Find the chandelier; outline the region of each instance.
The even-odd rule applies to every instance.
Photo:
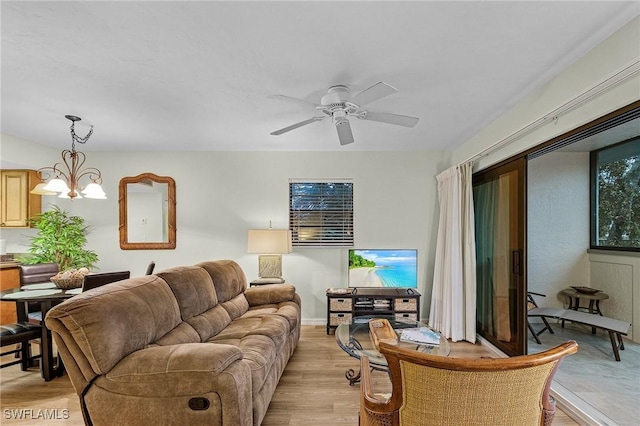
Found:
[[[71,198],[69,199],[81,198],[106,199],[106,195],[101,186],[102,181],[101,172],[95,168],[88,168],[82,169],[86,159],[85,154],[75,149],[75,143],[85,144],[93,133],[93,125],[87,135],[83,137],[76,135],[74,127],[76,122],[82,119],[72,115],[65,115],[72,123],[70,128],[72,140],[72,145],[71,150],[62,150],[62,163],[57,163],[50,167],[46,167],[42,168],[37,171],[38,177],[41,181],[31,192],[32,194],[45,195],[50,195],[59,194],[59,198]],[[85,176],[89,183],[84,187],[81,185],[80,180]]]

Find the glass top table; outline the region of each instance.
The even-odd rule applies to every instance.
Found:
[[[5,302],[15,302],[18,322],[28,322],[26,303],[39,303],[43,319],[45,318],[48,311],[54,304],[74,296],[82,292],[82,288],[77,288],[66,290],[61,289],[51,282],[31,284],[17,288],[0,291],[0,301]],[[42,377],[45,381],[49,381],[58,376],[62,375],[64,368],[60,359],[55,360],[51,332],[46,326],[45,322],[42,320],[42,337],[41,341],[42,359],[40,365]]]
[[[374,319],[387,319],[398,336],[398,346],[421,352],[443,356],[448,356],[450,352],[450,345],[446,338],[436,331],[432,330],[440,336],[440,343],[435,345],[403,341],[399,339],[402,329],[425,327],[429,328],[427,324],[407,318],[396,318],[392,316],[360,316],[354,318],[352,322],[340,324],[335,331],[336,342],[346,353],[355,358],[360,359],[364,354],[368,357],[371,368],[383,371],[389,371],[386,359],[376,348],[369,331],[369,320]],[[350,368],[344,375],[352,385],[360,380],[360,372],[356,372]]]

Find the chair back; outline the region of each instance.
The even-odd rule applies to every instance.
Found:
[[[153,273],[155,266],[155,261],[151,261],[148,266],[146,270],[145,275],[150,275]]]
[[[118,272],[97,273],[93,274],[89,274],[84,277],[82,290],[83,292],[89,290],[111,283],[123,280],[130,278],[130,271],[116,271]]]
[[[20,286],[30,284],[47,282],[60,271],[57,263],[39,263],[41,264],[25,265],[20,265]]]
[[[509,358],[479,359],[456,358],[425,354],[382,342],[379,351],[384,354],[388,362],[392,381],[392,395],[382,399],[371,392],[369,383],[368,360],[362,365],[361,425],[521,425],[550,424],[555,412],[555,404],[549,393],[552,378],[559,364],[564,357],[577,351],[579,345],[574,340],[540,353]]]

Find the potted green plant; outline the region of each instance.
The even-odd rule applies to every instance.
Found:
[[[98,255],[93,251],[84,248],[87,241],[86,237],[90,228],[84,224],[84,219],[78,216],[72,216],[54,204],[52,209],[39,214],[30,220],[38,230],[38,234],[32,238],[29,250],[30,256],[21,259],[21,263],[30,264],[47,263],[52,262],[58,264],[60,271],[83,268],[92,269],[98,260]]]

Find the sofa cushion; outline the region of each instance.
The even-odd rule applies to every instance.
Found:
[[[222,330],[231,322],[231,318],[225,308],[221,305],[218,305],[199,315],[193,317],[188,320],[188,322],[198,334],[202,342],[206,341],[211,337],[217,335]]]
[[[258,335],[265,336],[274,341],[275,349],[279,350],[285,346],[286,339],[290,332],[288,323],[283,317],[275,315],[263,315],[265,316],[245,317],[239,318],[233,321],[223,330],[208,341],[217,341],[227,339],[241,339],[247,336]]]
[[[142,276],[121,281],[74,296],[49,311],[46,318],[46,326],[60,335],[62,339],[75,342],[73,348],[81,352],[88,361],[93,371],[98,374],[104,374],[110,371],[121,359],[134,352],[144,348],[164,336],[180,324],[180,311],[172,291],[164,280],[156,276]]]
[[[249,335],[239,338],[218,339],[214,340],[215,344],[223,344],[235,346],[242,352],[242,362],[246,364],[251,372],[251,378],[252,394],[256,395],[264,385],[270,371],[273,367],[277,353],[276,344],[271,338],[261,335]]]
[[[221,304],[228,313],[231,319],[235,319],[243,315],[249,309],[249,305],[243,293]]]
[[[247,283],[245,275],[242,269],[235,261],[229,260],[217,260],[198,263],[195,265],[204,268],[210,275],[214,285],[219,302],[222,303],[231,300],[245,291],[247,287]]]
[[[182,315],[182,319],[186,321],[196,315],[198,315],[212,308],[217,305],[218,299],[210,275],[203,269],[197,266],[180,266],[161,271],[157,275],[166,281],[175,295]]]
[[[300,310],[298,305],[293,302],[283,302],[281,303],[264,305],[260,306],[250,307],[248,311],[242,317],[259,316],[271,314],[282,316],[288,321],[290,330],[294,330],[298,325],[300,321]]]
[[[185,343],[197,343],[202,341],[202,340],[196,330],[186,322],[182,322],[175,328],[149,346],[162,346],[175,345]]]

